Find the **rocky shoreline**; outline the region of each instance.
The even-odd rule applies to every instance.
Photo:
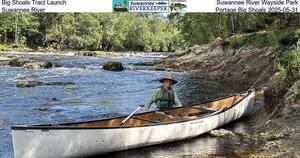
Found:
[[[196,45],[184,51],[169,58],[163,59],[159,62],[156,65],[158,69],[170,71],[186,71],[203,76],[215,77],[227,80],[234,81],[242,81],[252,83],[257,79],[270,64],[273,65],[275,54],[272,47],[268,46],[254,46],[252,45],[235,48],[226,40],[219,38],[213,42],[209,44],[198,46],[200,45]],[[271,67],[266,73],[261,80],[261,81],[266,83],[267,81],[273,73],[274,70]]]
[[[251,44],[237,45],[231,41],[232,37],[225,39],[219,38],[210,44],[193,46],[182,52],[161,60],[155,63],[158,69],[169,71],[185,71],[199,75],[219,78],[240,83],[247,83],[252,84],[265,72],[259,82],[264,87],[264,102],[265,108],[255,114],[247,119],[253,128],[252,134],[246,135],[240,135],[241,139],[252,146],[255,151],[246,157],[300,157],[300,153],[299,149],[300,141],[300,69],[292,69],[275,73],[275,68],[274,61],[276,52],[272,46],[262,44]],[[210,134],[216,136],[231,135],[235,134],[228,131],[218,130]],[[267,32],[258,32],[257,35],[264,36]],[[244,39],[248,36],[254,36],[251,34],[247,34]]]
[[[227,129],[217,129],[209,132],[210,136],[217,137],[222,137],[227,138],[238,137],[243,142],[250,145],[253,151],[246,153],[244,153],[243,157],[257,158],[290,157],[300,157],[300,153],[299,149],[300,143],[300,95],[299,91],[300,87],[300,80],[299,78],[294,81],[289,81],[293,84],[291,86],[283,82],[282,78],[278,77],[283,74],[276,74],[270,78],[266,92],[271,87],[277,87],[277,89],[273,91],[270,99],[270,94],[263,94],[266,95],[262,98],[256,98],[255,102],[256,106],[264,105],[264,108],[261,109],[253,115],[248,117],[243,120],[249,124],[251,128],[249,133],[236,133]],[[283,93],[279,94],[278,91],[286,91]],[[298,90],[297,94],[294,90]]]
[[[250,122],[254,128],[254,134],[250,136],[245,136],[244,139],[250,143],[248,144],[253,144],[253,147],[256,151],[256,153],[251,155],[251,157],[300,157],[300,153],[299,149],[300,143],[300,95],[299,91],[300,89],[300,85],[299,72],[296,74],[292,74],[296,76],[291,77],[291,74],[277,73],[273,75],[268,83],[268,86],[265,92],[265,109],[256,114],[250,118]]]

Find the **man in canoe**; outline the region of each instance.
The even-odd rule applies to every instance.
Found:
[[[175,107],[181,107],[182,105],[177,96],[175,92],[172,88],[172,85],[176,84],[177,82],[170,74],[164,77],[159,80],[162,84],[159,88],[156,89],[153,95],[146,105],[146,111],[149,111],[150,108],[153,102],[154,103],[156,104],[158,109],[163,110],[163,109],[167,109]]]

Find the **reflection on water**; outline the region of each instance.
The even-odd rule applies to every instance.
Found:
[[[158,81],[160,77],[164,76],[166,72],[160,71],[153,71],[153,69],[132,70],[132,68],[121,72],[102,71],[101,67],[106,61],[111,60],[121,61],[127,67],[129,63],[135,63],[154,60],[154,58],[104,58],[55,55],[51,54],[47,55],[38,54],[40,55],[25,55],[31,57],[45,59],[61,64],[64,67],[49,69],[28,69],[2,66],[5,64],[0,62],[0,120],[5,120],[5,124],[0,126],[0,155],[6,157],[13,157],[13,150],[10,130],[10,126],[16,124],[30,124],[53,123],[91,120],[118,116],[131,113],[139,104],[145,104],[152,94],[155,88],[161,86]],[[174,87],[183,105],[191,104],[209,100],[247,89],[247,87],[238,85],[234,85],[215,80],[193,76],[187,73],[171,72],[180,81]],[[216,145],[220,146],[219,149],[223,148],[222,141],[215,138],[205,136],[188,141],[179,142],[172,144],[140,149],[152,157],[174,155],[174,157],[179,156],[204,154],[217,154]],[[47,82],[71,82],[75,83],[74,85],[58,86],[43,86],[28,88],[18,88],[15,86],[18,81],[25,81],[28,80]],[[124,152],[118,154],[130,154],[134,157],[136,151],[132,151]],[[154,105],[151,110],[155,110]]]
[[[103,155],[95,156],[94,158],[139,158],[193,158],[198,157],[196,158],[220,156],[227,157],[243,157],[251,152],[250,146],[242,142],[238,136],[229,138],[224,138],[212,137],[207,134],[198,137],[185,140],[158,145],[146,147],[124,151],[116,152]],[[236,133],[244,134],[248,132],[248,128],[245,123],[237,122],[225,126],[225,128],[233,131]]]

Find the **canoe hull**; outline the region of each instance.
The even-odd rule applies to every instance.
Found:
[[[197,136],[224,125],[256,111],[258,107],[254,107],[254,102],[255,92],[253,92],[236,105],[222,113],[215,115],[197,119],[187,121],[149,126],[105,128],[71,128],[67,129],[59,128],[47,129],[13,128],[12,132],[14,145],[15,158],[21,158],[50,157],[80,157],[91,156],[116,151],[157,144],[179,140]]]

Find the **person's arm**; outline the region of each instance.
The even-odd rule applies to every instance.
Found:
[[[146,107],[146,111],[150,111],[149,110],[153,102],[156,102],[158,93],[158,89],[156,89],[154,93],[148,102],[147,101]]]
[[[182,105],[175,92],[174,93],[174,97],[175,107],[182,107]]]

